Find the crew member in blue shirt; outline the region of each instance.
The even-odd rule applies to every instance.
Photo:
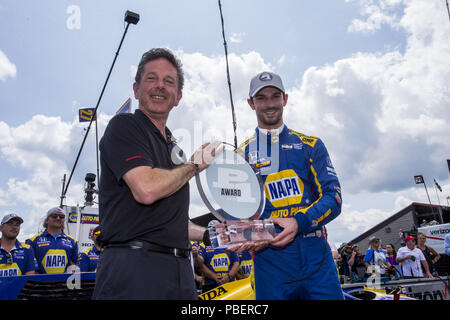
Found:
[[[239,259],[236,253],[230,252],[222,248],[214,248],[207,246],[209,247],[201,248],[200,253],[203,259],[204,263],[201,267],[201,270],[204,276],[204,282],[202,287],[203,293],[213,289],[218,286],[234,280],[239,270]]]
[[[101,248],[99,242],[98,244],[97,238],[100,233],[100,227],[98,226],[92,230],[91,238],[93,242],[93,246],[90,248],[80,253],[77,261],[77,265],[80,269],[81,272],[92,272],[96,271],[99,258],[101,252]]]
[[[243,252],[238,254],[239,262],[239,271],[237,275],[237,279],[243,279],[249,277],[251,274],[253,263],[253,259],[252,255],[249,251],[245,251]]]
[[[29,239],[25,242],[33,247],[38,265],[38,272],[41,274],[64,273],[70,265],[76,265],[78,254],[78,250],[77,241],[72,237],[63,232],[64,226],[65,213],[59,206],[48,210],[44,224],[45,230]]]
[[[3,217],[1,222],[0,229],[2,236],[0,239],[0,278],[4,277],[26,275],[35,274],[36,262],[33,250],[30,245],[18,241],[17,237],[20,231],[20,226],[23,222],[22,218],[14,213],[10,213]]]

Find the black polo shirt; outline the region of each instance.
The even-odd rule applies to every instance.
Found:
[[[123,175],[129,170],[139,166],[146,166],[169,169],[175,167],[171,154],[182,156],[182,150],[173,142],[171,132],[166,128],[167,142],[147,116],[141,110],[136,110],[134,114],[120,114],[113,117],[110,121],[100,142],[101,173],[99,191],[99,213],[101,233],[101,240],[111,243],[123,242],[137,239],[171,247],[182,248],[188,248],[188,230],[189,184],[187,183],[175,193],[168,197],[159,200],[150,205],[145,205],[137,202],[123,179]]]

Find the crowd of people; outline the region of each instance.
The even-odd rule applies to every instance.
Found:
[[[100,251],[100,247],[96,240],[99,231],[98,227],[94,229],[91,237],[94,242],[94,246],[82,252],[78,252],[78,245],[76,240],[72,237],[64,232],[65,213],[59,206],[51,209],[47,212],[45,220],[43,224],[44,230],[24,242],[20,242],[17,238],[20,232],[20,227],[24,220],[19,215],[12,213],[6,215],[2,218],[0,228],[2,235],[0,239],[0,277],[15,276],[37,274],[49,274],[71,272],[75,272],[77,269],[82,272],[95,271],[99,257]]]
[[[8,214],[3,217],[0,228],[2,235],[0,239],[0,277],[37,274],[63,273],[72,265],[77,266],[81,272],[90,272],[96,270],[97,264],[101,249],[97,239],[99,232],[99,226],[94,229],[91,237],[94,243],[92,247],[79,253],[76,240],[63,232],[65,215],[62,209],[57,207],[48,210],[44,224],[44,231],[21,243],[17,238],[23,219],[15,214]],[[373,237],[369,239],[369,247],[364,256],[360,252],[360,248],[356,245],[349,245],[345,243],[335,252],[335,260],[339,273],[341,283],[353,283],[366,281],[372,274],[377,274],[387,279],[396,280],[404,278],[426,277],[430,278],[438,276],[435,266],[441,255],[431,247],[426,245],[426,235],[418,231],[416,238],[408,235],[403,239],[401,247],[397,250],[392,243],[383,246],[379,238]],[[246,251],[239,254],[230,252],[222,248],[205,247],[202,242],[192,242],[192,251],[195,264],[195,277],[199,291],[205,292],[225,283],[238,279],[242,279],[250,275],[252,267],[252,255]]]
[[[44,231],[21,243],[17,238],[23,219],[14,213],[3,216],[0,227],[2,235],[0,239],[0,277],[40,274],[62,273],[67,272],[70,266],[77,266],[81,272],[91,272],[96,270],[101,248],[97,240],[100,231],[98,225],[93,231],[91,237],[94,243],[92,247],[79,253],[76,240],[63,232],[65,215],[61,208],[52,208],[47,213],[44,223]],[[441,256],[431,247],[426,245],[426,235],[419,232],[414,236],[408,235],[402,239],[402,246],[397,250],[394,245],[390,243],[383,246],[381,240],[376,237],[371,237],[368,242],[369,247],[364,255],[360,253],[360,248],[356,245],[343,244],[338,250],[332,248],[339,275],[341,284],[365,282],[372,276],[380,276],[383,281],[425,277],[430,278],[437,277],[438,273],[435,266]],[[245,278],[250,276],[253,264],[253,258],[251,253],[247,251],[237,254],[224,249],[205,246],[201,241],[192,242],[192,256],[198,293],[203,293],[229,282]]]
[[[93,231],[91,237],[94,243],[92,247],[82,252],[78,252],[77,240],[64,233],[65,212],[59,207],[48,210],[43,226],[45,230],[28,239],[24,242],[20,242],[17,238],[20,232],[20,227],[24,220],[18,215],[13,213],[5,215],[1,222],[0,231],[3,235],[0,239],[0,277],[40,274],[64,273],[78,270],[69,266],[77,266],[79,272],[89,272],[96,271],[98,260],[102,250],[97,238],[100,232],[98,225]],[[195,263],[195,269],[198,292],[205,292],[225,283],[250,276],[253,262],[250,252],[233,253],[221,248],[206,247],[202,242],[192,242],[192,256]]]
[[[62,209],[57,207],[48,210],[44,224],[44,231],[21,243],[17,238],[23,219],[15,214],[8,214],[3,217],[0,228],[2,235],[0,242],[0,276],[11,276],[37,274],[63,273],[72,265],[78,266],[81,272],[90,272],[96,270],[97,264],[101,249],[97,239],[99,232],[99,226],[94,229],[91,237],[94,243],[92,247],[79,253],[75,239],[63,232],[65,215]],[[394,245],[390,243],[383,246],[379,238],[373,237],[369,239],[369,247],[364,256],[360,252],[360,248],[356,245],[349,245],[345,243],[335,252],[335,261],[339,272],[341,283],[352,283],[365,281],[374,273],[390,279],[396,279],[416,277],[432,277],[438,275],[435,265],[441,256],[431,247],[426,245],[426,235],[419,232],[416,237],[407,236],[402,240],[402,245],[397,251]],[[196,278],[199,290],[204,292],[224,283],[249,276],[252,268],[252,256],[248,251],[238,254],[232,253],[222,248],[205,247],[202,242],[192,242],[192,251],[195,264]]]
[[[339,270],[340,280],[341,284],[363,282],[367,281],[370,277],[379,276],[383,281],[413,278],[431,278],[439,276],[435,266],[441,256],[431,247],[426,245],[426,234],[419,232],[415,234],[405,236],[402,240],[401,247],[397,250],[392,242],[383,246],[381,240],[374,236],[369,239],[368,248],[364,256],[360,252],[360,248],[356,245],[343,244],[336,253],[336,257],[335,261]]]
[[[250,252],[246,251],[239,253],[234,253],[220,247],[216,248],[206,246],[201,242],[192,242],[192,251],[193,255],[196,286],[199,293],[204,293],[226,283],[236,280],[243,279],[250,276],[253,264],[253,258]]]

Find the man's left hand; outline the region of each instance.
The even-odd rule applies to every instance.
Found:
[[[280,226],[284,230],[275,237],[275,238],[270,241],[270,244],[274,246],[281,247],[288,245],[294,239],[297,234],[298,230],[298,224],[295,218],[271,218],[272,221]]]

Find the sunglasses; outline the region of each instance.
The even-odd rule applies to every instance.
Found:
[[[6,264],[11,264],[13,263],[13,259],[11,253],[6,253],[6,256],[7,260]]]
[[[52,214],[48,217],[50,217],[54,219],[58,218],[63,219],[65,219],[65,215],[61,214]]]

